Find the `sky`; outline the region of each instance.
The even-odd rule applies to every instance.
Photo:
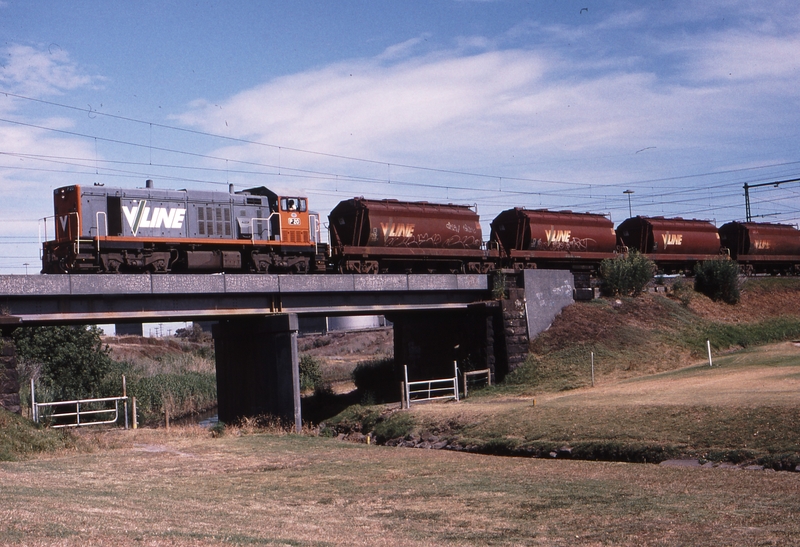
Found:
[[[266,186],[281,193],[302,193],[323,217],[340,201],[357,196],[476,205],[487,239],[490,221],[505,208],[520,207],[603,213],[617,224],[632,215],[700,218],[719,224],[745,218],[743,186],[800,179],[800,4],[793,0],[654,0],[649,2],[586,0],[492,0],[192,1],[0,0],[0,274],[38,273],[42,218],[52,215],[52,189],[73,184],[136,188],[151,178],[158,188],[220,190]],[[750,193],[754,221],[800,223],[800,182],[755,187]]]

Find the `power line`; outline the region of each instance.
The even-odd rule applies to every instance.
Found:
[[[322,152],[305,149],[290,147],[185,128],[102,112],[94,110],[7,92],[0,92],[7,96],[80,112],[88,112],[95,115],[123,121],[239,143],[256,145],[274,149],[280,151],[284,150],[318,156],[390,167],[397,167],[446,174],[468,176],[501,181],[557,184],[587,187],[593,184],[582,182],[541,179],[477,173],[464,171],[390,162]],[[768,168],[795,165],[800,165],[800,160],[762,166],[756,166],[718,171],[617,183],[601,186],[610,187],[618,187],[659,182],[664,182],[753,171]],[[119,141],[75,133],[75,135],[114,143],[206,158],[258,165],[262,164],[162,148],[149,145]],[[0,119],[9,123],[17,123],[47,130],[69,132],[12,121]],[[283,166],[270,166],[279,169],[293,169]]]

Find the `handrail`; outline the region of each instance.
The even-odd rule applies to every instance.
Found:
[[[99,221],[100,215],[103,215],[105,232],[105,237],[108,237],[109,233],[108,232],[108,220],[107,215],[105,211],[96,211],[96,230],[97,234],[96,245],[98,254],[100,250],[100,223]]]
[[[276,212],[272,212],[267,218],[261,217],[253,217],[249,220],[251,220],[251,241],[254,245],[256,241],[255,236],[255,228],[253,224],[256,221],[263,221],[267,222],[268,237],[275,234],[269,234],[271,228],[269,224],[273,216],[278,215],[280,220],[280,213]]]

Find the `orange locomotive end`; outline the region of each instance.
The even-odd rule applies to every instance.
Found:
[[[73,241],[79,237],[81,229],[81,213],[80,186],[69,186],[55,190],[54,195],[55,233],[57,242]]]

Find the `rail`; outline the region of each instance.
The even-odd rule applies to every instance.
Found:
[[[452,400],[459,401],[458,375],[458,370],[457,363],[454,361],[454,377],[450,378],[436,379],[417,381],[408,381],[408,374],[407,365],[404,365],[404,374],[405,380],[404,384],[405,408],[410,408],[411,402],[421,402],[437,400]]]
[[[60,418],[74,418],[74,423],[65,423],[52,425],[51,428],[80,427],[94,425],[112,424],[117,422],[119,418],[119,403],[124,401],[125,423],[125,428],[128,429],[127,410],[127,396],[73,400],[39,403],[35,401],[34,381],[31,379],[31,400],[32,418],[35,423],[40,423],[41,410],[47,408],[54,408],[75,405],[75,411],[57,412],[50,413],[48,417],[53,420]],[[114,408],[96,408],[94,405],[114,402]],[[97,417],[103,415],[109,415],[113,417],[93,421],[90,417]],[[82,409],[80,405],[91,405],[90,409]],[[125,382],[123,378],[123,387]]]

